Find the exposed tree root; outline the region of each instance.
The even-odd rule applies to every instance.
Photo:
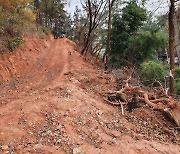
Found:
[[[120,105],[122,109],[122,113],[124,114],[124,109],[122,105],[123,104],[126,104],[128,109],[136,106],[131,103],[138,103],[142,102],[146,103],[149,107],[151,107],[155,110],[159,110],[164,112],[170,116],[172,120],[176,123],[179,128],[180,126],[180,102],[178,102],[172,97],[167,94],[166,90],[165,90],[160,82],[156,80],[151,85],[151,89],[150,91],[146,91],[144,90],[139,86],[133,86],[129,85],[129,82],[133,73],[131,73],[133,72],[129,73],[129,76],[126,81],[125,79],[123,82],[125,84],[121,87],[123,88],[118,91],[113,91],[105,93],[105,95],[108,99],[105,100],[110,104],[115,105]],[[154,87],[154,85],[158,85],[158,87]],[[124,103],[121,104],[121,101],[122,102]],[[132,98],[135,97],[134,99]]]

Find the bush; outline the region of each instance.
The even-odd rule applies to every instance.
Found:
[[[164,67],[162,63],[160,62],[153,61],[149,61],[147,62],[143,62],[140,67],[140,76],[142,80],[143,80],[145,84],[149,84],[153,82],[156,79],[162,81],[163,81],[164,77],[168,75],[168,71],[164,69]]]
[[[156,79],[159,80],[164,86],[164,78],[165,76],[169,76],[169,65],[166,65],[161,62],[155,61],[147,61],[149,62],[145,62],[141,64],[140,71],[140,75],[141,79],[145,85],[150,84]],[[175,67],[175,91],[178,96],[180,93],[180,67]],[[167,84],[170,84],[169,83],[169,81],[167,81]],[[169,86],[169,85],[166,85],[168,86]]]
[[[180,78],[180,66],[176,66],[178,67],[175,67],[175,78]]]
[[[11,51],[16,48],[22,43],[24,42],[23,38],[21,37],[12,37],[14,38],[9,38],[7,39],[5,44],[6,48],[7,48]]]
[[[43,27],[43,31],[47,36],[50,31],[50,29],[45,27]]]
[[[175,93],[178,95],[180,95],[180,79],[176,79],[178,80],[175,80]]]
[[[24,22],[19,15],[18,15],[14,13],[4,13],[4,15],[0,17],[1,19],[1,23],[3,30],[4,35],[8,36],[9,37],[14,37],[21,36],[22,34],[23,22]]]

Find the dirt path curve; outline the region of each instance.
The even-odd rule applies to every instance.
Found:
[[[26,75],[24,80],[26,80],[29,85],[27,89],[33,89],[31,88],[38,89],[36,88],[41,87],[45,88],[47,85],[51,85],[51,82],[55,80],[58,76],[59,79],[66,70],[67,70],[68,60],[68,55],[69,57],[68,51],[68,47],[64,47],[63,44],[65,44],[66,40],[67,39],[57,39],[59,40],[54,40],[51,45],[42,58],[38,60],[36,64],[32,66],[32,68]]]
[[[30,52],[24,54],[29,54],[33,59],[29,66],[22,74],[18,77],[14,77],[9,81],[0,85],[0,153],[15,153],[19,154],[24,153],[41,154],[62,154],[60,153],[87,154],[128,154],[149,154],[168,153],[179,154],[180,150],[179,143],[175,144],[169,142],[165,140],[160,141],[156,140],[145,139],[143,135],[135,132],[136,128],[123,117],[118,109],[111,106],[105,103],[102,98],[102,93],[106,91],[114,89],[114,82],[112,76],[103,72],[103,71],[82,58],[79,52],[75,51],[75,44],[66,38],[54,40],[52,38],[45,42],[45,49],[43,44],[37,48],[38,53]],[[29,46],[34,42],[28,42]],[[15,68],[19,66],[14,63]],[[38,42],[33,47],[38,46]],[[9,63],[9,68],[11,67]]]
[[[68,64],[68,58],[69,54],[68,47],[64,48],[63,45],[66,41],[66,39],[59,39],[57,40],[52,40],[49,46],[40,56],[29,69],[25,71],[24,75],[20,75],[22,76],[16,80],[17,82],[12,81],[8,82],[5,86],[9,89],[10,95],[12,98],[16,97],[15,95],[25,94],[32,91],[37,91],[46,87],[52,85],[52,83],[56,78],[60,78],[65,71],[67,70]],[[12,91],[11,93],[12,89],[16,89],[13,92]],[[4,95],[6,99],[7,99],[7,95]],[[0,89],[3,90],[3,87]],[[3,93],[3,91],[0,92]]]

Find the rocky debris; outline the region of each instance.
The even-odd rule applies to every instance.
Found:
[[[135,126],[134,132],[135,131],[138,135],[137,134],[138,138],[140,136],[145,139],[150,141],[155,140],[159,142],[165,143],[169,143],[180,144],[180,137],[179,130],[175,128],[172,124],[165,119],[163,115],[158,113],[157,111],[152,111],[151,109],[151,114],[149,115],[147,115],[149,109],[147,107],[136,109],[132,112],[130,113],[126,112],[126,119]],[[141,114],[141,115],[139,114],[140,112]]]
[[[68,134],[67,129],[66,131],[66,126],[61,122],[60,117],[55,115],[52,113],[48,113],[47,112],[45,122],[46,120],[46,125],[42,128],[38,130],[35,130],[34,134],[36,135],[36,140],[38,144],[39,142],[38,147],[40,144],[40,147],[45,145],[55,147],[61,149],[67,153],[71,153],[73,148],[78,144],[73,141],[73,140]],[[37,145],[36,146],[37,148]]]

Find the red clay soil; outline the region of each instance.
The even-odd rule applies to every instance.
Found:
[[[66,38],[54,40],[51,36],[39,39],[31,36],[25,36],[25,44],[15,51],[11,53],[4,53],[0,58],[0,149],[0,153],[16,153],[18,154],[25,153],[61,154],[65,153],[82,154],[128,154],[156,154],[160,153],[179,154],[180,150],[179,134],[171,134],[166,132],[157,124],[159,128],[159,133],[158,131],[156,124],[159,119],[154,116],[153,111],[149,112],[150,108],[146,107],[134,110],[132,114],[125,112],[126,116],[122,116],[120,109],[107,104],[103,101],[102,94],[107,91],[115,89],[114,79],[111,74],[106,74],[99,68],[84,60],[80,54],[75,49],[75,44]],[[151,124],[148,123],[148,118],[150,118]],[[148,125],[149,130],[146,130],[146,125]]]

